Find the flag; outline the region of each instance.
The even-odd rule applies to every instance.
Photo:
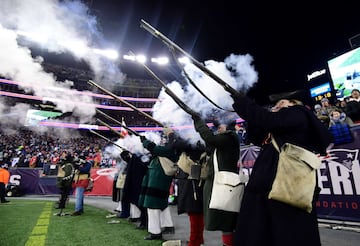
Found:
[[[121,132],[122,137],[124,137],[128,135],[128,133],[127,129],[126,129],[123,127],[121,127],[120,134]],[[126,124],[124,120],[124,118],[122,118],[122,126],[127,126],[126,125]]]

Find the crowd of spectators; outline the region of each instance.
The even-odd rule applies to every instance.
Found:
[[[73,132],[70,137],[59,137],[51,133],[47,132],[38,133],[29,129],[24,128],[22,129],[18,129],[15,134],[9,134],[1,130],[0,131],[0,163],[8,163],[10,167],[14,168],[18,167],[29,168],[43,168],[43,175],[56,175],[57,171],[57,163],[69,153],[76,153],[84,156],[92,163],[93,167],[99,168],[113,166],[114,162],[106,156],[105,158],[102,154],[108,144],[108,142],[93,135],[81,133],[77,130],[68,130]]]
[[[336,102],[333,106],[328,99],[324,97],[321,101],[321,105],[317,103],[314,107],[314,112],[320,121],[327,127],[334,137],[333,142],[336,145],[340,144],[344,144],[353,142],[354,137],[350,129],[354,124],[360,124],[360,93],[358,89],[353,89],[350,97]]]
[[[335,123],[339,123],[340,120],[342,123],[346,123],[350,125],[360,123],[360,91],[357,89],[353,89],[351,93],[350,97],[346,98],[342,100],[338,100],[334,105],[330,103],[329,99],[325,98],[321,99],[321,105],[317,103],[314,107],[314,111],[318,118],[324,123],[326,127],[329,127]],[[334,118],[334,112],[336,112],[335,116]]]

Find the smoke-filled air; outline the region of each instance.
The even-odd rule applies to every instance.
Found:
[[[91,15],[87,6],[80,1],[38,0],[34,1],[14,0],[2,0],[0,11],[0,75],[18,82],[21,88],[47,101],[53,102],[58,110],[64,112],[71,112],[80,119],[81,123],[89,122],[96,112],[91,96],[77,94],[69,88],[74,82],[70,80],[59,82],[54,74],[48,73],[42,67],[44,57],[33,57],[30,49],[21,43],[22,38],[30,39],[47,51],[56,54],[67,52],[72,54],[74,58],[87,63],[94,74],[94,80],[110,89],[115,85],[123,82],[126,77],[120,70],[118,64],[98,54],[95,49],[106,43],[99,29],[96,17]],[[236,120],[237,116],[232,110],[232,98],[220,85],[192,64],[187,64],[184,69],[191,79],[203,92],[209,98],[222,109],[217,108],[199,93],[184,76],[184,80],[189,83],[173,81],[166,85],[187,105],[205,118],[210,117],[222,121]],[[239,55],[231,54],[222,62],[210,60],[203,63],[206,67],[235,89],[245,91],[252,87],[258,79],[258,75],[253,66],[253,57],[249,55]],[[174,127],[177,134],[194,143],[200,140],[200,136],[194,131],[192,118],[181,109],[163,88],[159,95],[159,99],[154,105],[152,115],[155,119],[167,126]],[[145,153],[137,136],[128,136],[120,140],[119,145],[138,153]],[[20,122],[29,108],[22,103],[5,112],[13,122]],[[150,138],[158,143],[161,141],[158,133],[144,133]],[[5,108],[0,100],[0,115],[3,115]],[[132,31],[143,32],[140,28]],[[1,117],[1,122],[9,118]]]
[[[214,104],[210,103],[209,100],[202,96],[188,80],[186,86],[176,81],[167,84],[167,87],[188,106],[193,110],[198,113],[204,118],[210,118],[215,119],[221,123],[228,123],[238,118],[237,114],[232,111],[232,106],[233,100],[227,92],[220,85],[198,68],[191,64],[187,64],[184,69],[193,82]],[[214,73],[233,88],[245,92],[253,86],[258,81],[258,75],[254,68],[252,55],[236,55],[232,54],[222,62],[210,60],[204,62],[204,66]],[[171,97],[167,94],[165,89],[160,91],[159,99],[153,107],[153,117],[169,126],[173,126],[176,131],[182,138],[187,139],[193,144],[201,140],[199,134],[192,128],[193,122],[190,115],[180,108]],[[182,126],[180,129],[175,126]]]
[[[93,48],[100,46],[104,41],[97,27],[96,17],[89,15],[88,7],[79,1],[36,0],[38,1],[1,0],[0,17],[0,75],[18,82],[20,87],[27,92],[31,92],[45,101],[51,101],[56,105],[56,109],[64,113],[71,112],[83,122],[88,122],[95,114],[95,108],[91,97],[83,94],[74,96],[75,91],[69,90],[74,81],[65,81],[59,82],[54,74],[45,72],[42,66],[43,57],[33,57],[29,48],[21,44],[22,39],[32,40],[34,45],[39,45],[48,52],[56,54],[67,52],[72,54],[74,58],[86,62],[94,74],[94,80],[103,83],[108,87],[117,83],[122,83],[125,77],[116,64],[95,52]]]

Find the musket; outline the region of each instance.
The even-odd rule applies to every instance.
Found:
[[[139,133],[133,130],[117,120],[101,111],[101,110],[96,109],[96,112],[100,113],[102,115],[108,119],[120,125],[130,132],[131,133],[137,136],[142,136]]]
[[[224,81],[214,73],[203,65],[203,64],[198,61],[180,47],[148,23],[142,19],[140,24],[140,28],[141,27],[147,31],[155,37],[159,39],[164,43],[171,49],[176,51],[182,54],[191,60],[192,63],[211,78],[221,85],[224,89],[232,95],[237,96],[241,95],[240,94],[240,93]]]
[[[161,80],[146,64],[142,63],[141,64],[150,75],[156,80],[164,87],[165,91],[180,107],[186,112],[192,115],[196,113],[181,100],[166,84],[166,83]],[[133,54],[132,52],[129,53]]]
[[[132,109],[136,111],[142,115],[148,118],[153,121],[160,126],[165,126],[160,122],[158,121],[148,114],[140,110],[133,105],[122,99],[108,90],[95,83],[94,81],[90,80],[88,80],[88,82],[89,84],[94,86],[103,92],[111,96],[112,97],[116,100],[126,105]]]
[[[123,150],[128,150],[123,147],[117,144],[111,140],[100,134],[96,132],[91,129],[89,129],[90,132],[102,138],[107,141],[112,143],[112,144],[117,146],[118,147]]]
[[[106,123],[99,119],[96,120],[101,124],[105,126],[111,131],[120,137],[124,137],[124,136],[112,127]]]

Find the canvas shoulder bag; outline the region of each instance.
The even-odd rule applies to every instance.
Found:
[[[177,164],[170,160],[169,158],[165,157],[160,157],[159,155],[159,161],[165,174],[168,176],[174,176],[176,173],[178,169],[178,168]]]
[[[312,202],[316,184],[316,170],[321,166],[321,160],[317,155],[301,147],[286,142],[280,149],[273,137],[272,138],[272,143],[277,151],[279,152],[279,158],[277,170],[273,184],[270,192],[267,198],[279,201],[304,210],[309,213],[312,211]]]
[[[189,179],[196,179],[194,180],[204,179],[207,177],[208,171],[207,160],[207,156],[206,152],[202,153],[198,162],[194,162],[186,153],[187,152],[182,152],[177,163],[178,166],[181,170],[189,175]]]
[[[246,179],[242,180],[245,176],[235,173],[227,171],[219,171],[218,166],[216,151],[215,149],[213,158],[214,166],[214,178],[210,201],[209,206],[210,209],[215,209],[232,212],[239,212],[240,210],[241,201],[243,196]]]

